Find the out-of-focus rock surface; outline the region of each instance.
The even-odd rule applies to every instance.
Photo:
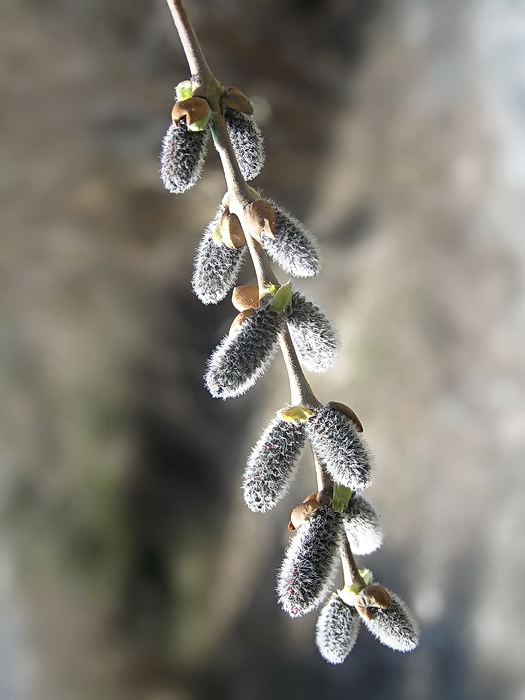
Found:
[[[381,647],[365,632],[343,668],[327,667],[313,646],[314,615],[289,622],[275,604],[274,577],[286,541],[289,510],[313,489],[313,471],[307,459],[291,495],[270,514],[252,515],[241,502],[240,481],[245,456],[261,429],[289,398],[281,360],[243,399],[218,403],[207,396],[200,379],[206,358],[229,324],[232,307],[204,308],[190,295],[189,280],[195,244],[224,191],[223,179],[213,152],[198,187],[178,198],[163,191],[158,176],[158,146],[168,123],[173,85],[188,75],[169,12],[163,2],[64,3],[5,0],[0,21],[1,145],[0,340],[2,535],[0,539],[0,699],[262,700],[301,697],[437,700],[519,700],[525,697],[522,580],[525,571],[522,467],[525,443],[525,311],[524,167],[525,2],[512,0],[365,2],[188,2],[188,8],[209,60],[219,77],[251,94],[267,138],[268,162],[256,185],[308,223],[322,243],[324,266],[319,279],[298,284],[327,311],[341,332],[342,352],[333,370],[310,379],[320,399],[348,402],[360,416],[377,461],[370,495],[387,532],[383,549],[361,562],[408,601],[422,623],[421,648],[407,657]]]

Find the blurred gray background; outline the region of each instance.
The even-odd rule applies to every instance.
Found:
[[[188,8],[211,66],[225,84],[241,87],[253,100],[267,143],[268,160],[256,185],[307,223],[323,245],[324,271],[318,279],[298,285],[324,308],[339,329],[344,347],[333,370],[310,379],[320,399],[344,401],[358,412],[376,459],[376,479],[368,495],[381,515],[386,537],[382,550],[359,562],[406,599],[422,624],[421,647],[405,656],[382,647],[364,631],[343,667],[325,665],[313,645],[315,615],[289,622],[274,601],[275,572],[287,540],[288,511],[313,489],[314,475],[308,457],[290,496],[270,514],[254,515],[242,504],[240,481],[246,454],[275,410],[289,400],[281,358],[247,396],[230,402],[211,400],[201,384],[205,361],[235,313],[228,302],[205,308],[191,295],[189,282],[195,245],[225,189],[213,151],[197,188],[179,198],[163,191],[158,175],[158,150],[169,121],[175,84],[189,75],[167,6],[161,1],[4,0],[0,12],[0,194],[2,205],[0,252],[0,700],[289,700],[295,698],[525,700],[524,577],[525,315],[525,2],[521,0],[251,0],[188,0]]]

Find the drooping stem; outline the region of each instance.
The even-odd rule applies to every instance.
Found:
[[[314,464],[316,473],[318,497],[318,501],[322,505],[328,504],[332,498],[333,488],[333,483],[331,478],[314,452],[313,451]]]
[[[340,543],[340,553],[343,571],[345,587],[351,587],[356,593],[363,589],[367,584],[361,575],[348,541],[348,540],[345,536]]]
[[[290,384],[291,396],[291,405],[300,405],[309,408],[314,408],[319,407],[320,403],[314,394],[304,374],[289,332],[287,327],[279,336],[280,345],[288,374]]]
[[[280,285],[259,242],[249,234],[250,225],[244,215],[245,207],[257,198],[256,193],[249,187],[241,173],[228,132],[220,103],[223,87],[213,74],[206,61],[182,0],[166,0],[171,11],[190,69],[194,86],[194,93],[200,93],[207,99],[213,112],[210,127],[215,147],[219,155],[226,180],[228,195],[228,205],[231,212],[237,215],[246,234],[247,245],[257,278],[260,296],[264,295],[270,285]],[[279,340],[290,382],[292,404],[315,408],[320,405],[303,372],[287,327],[280,335]],[[323,468],[317,468],[319,492],[332,484],[323,475]]]
[[[241,209],[255,199],[242,175],[228,134],[226,124],[221,111],[214,113],[211,127],[211,131],[215,147],[220,157],[226,181],[230,201],[229,204],[230,209],[235,209],[236,203]]]
[[[199,89],[218,85],[218,82],[209,67],[207,63],[182,0],[166,0],[170,10],[188,62],[195,91]]]

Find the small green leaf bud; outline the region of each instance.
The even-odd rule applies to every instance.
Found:
[[[283,409],[280,414],[283,420],[293,422],[304,422],[313,415],[313,411],[303,406],[293,406],[286,409]]]
[[[292,298],[292,287],[290,283],[282,285],[275,293],[270,303],[271,308],[278,312],[278,313],[282,313],[286,310],[290,303]]]
[[[333,490],[332,505],[333,509],[337,511],[342,513],[346,511],[349,502],[352,497],[352,490],[349,488],[336,483]]]
[[[179,83],[175,88],[176,98],[178,102],[186,100],[193,96],[193,88],[191,80],[184,80]]]

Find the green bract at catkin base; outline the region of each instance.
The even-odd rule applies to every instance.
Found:
[[[372,572],[358,567],[354,554],[367,554],[382,546],[383,536],[376,511],[359,492],[371,485],[371,455],[361,435],[363,427],[354,410],[337,401],[321,402],[315,395],[303,371],[324,372],[332,366],[338,352],[338,338],[328,317],[290,283],[283,284],[277,279],[271,261],[293,278],[315,277],[321,271],[318,243],[306,227],[283,207],[246,184],[261,172],[265,159],[263,135],[252,116],[254,106],[236,87],[225,87],[211,73],[181,0],[167,0],[183,45],[192,78],[177,84],[171,124],[163,141],[161,153],[161,179],[171,193],[183,193],[192,187],[201,175],[210,135],[223,167],[228,190],[198,244],[191,283],[196,296],[205,304],[217,304],[233,289],[232,303],[237,312],[229,331],[210,356],[204,382],[213,398],[236,398],[250,389],[268,368],[280,347],[290,382],[290,404],[279,410],[256,442],[248,458],[242,484],[244,500],[256,517],[274,507],[288,492],[299,469],[305,443],[311,446],[317,488],[292,509],[288,528],[295,532],[287,548],[277,578],[277,597],[284,612],[294,619],[315,610],[328,598],[317,620],[315,640],[321,656],[330,664],[342,664],[354,646],[362,622],[382,644],[399,651],[410,651],[418,645],[418,627],[400,597],[373,581]],[[256,278],[251,284],[236,285],[243,259],[250,257]],[[344,578],[343,588],[333,592],[333,583],[341,566]]]

